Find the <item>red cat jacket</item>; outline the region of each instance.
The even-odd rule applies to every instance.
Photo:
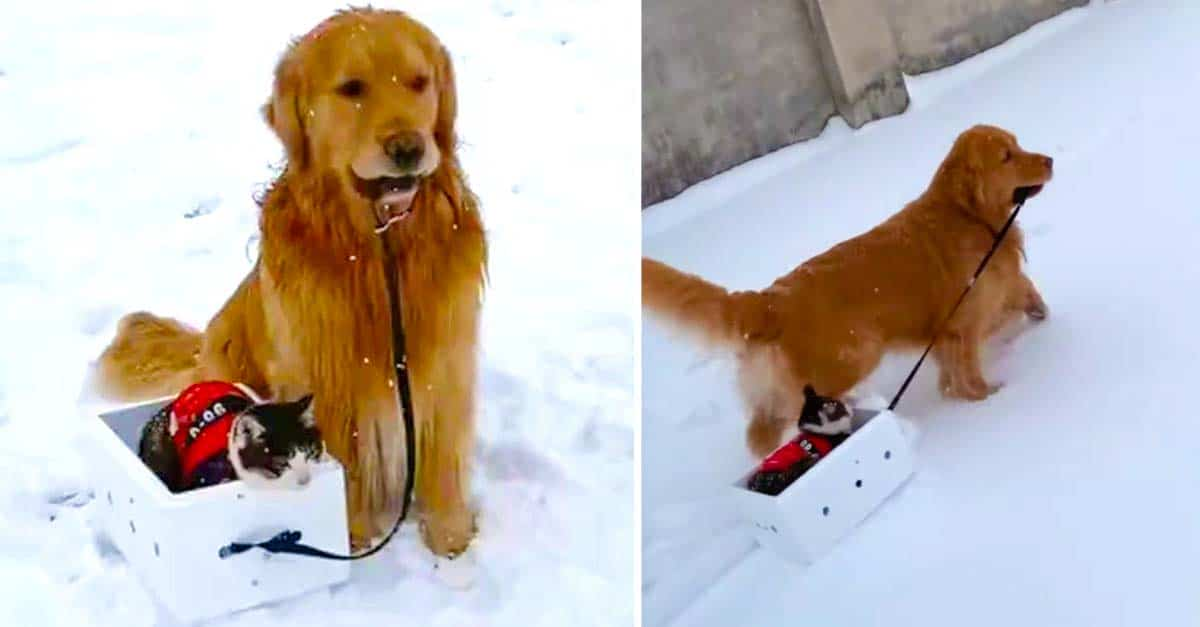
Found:
[[[761,464],[759,470],[763,472],[785,472],[803,459],[809,458],[818,459],[825,457],[837,445],[827,436],[809,432],[802,432],[799,436],[790,441],[767,457]]]
[[[170,406],[169,430],[180,457],[183,485],[193,485],[194,474],[201,465],[218,456],[223,459],[227,456],[228,440],[234,417],[254,403],[253,399],[239,387],[227,382],[209,381],[191,385],[182,392]]]

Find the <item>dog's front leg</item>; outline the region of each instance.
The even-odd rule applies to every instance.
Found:
[[[432,411],[422,422],[419,432],[420,447],[417,493],[422,506],[421,529],[426,543],[433,552],[440,555],[456,555],[466,549],[475,534],[475,519],[466,502],[469,491],[469,465],[472,446],[474,399],[474,363],[448,365],[448,390],[439,396],[433,388]]]
[[[465,342],[439,356],[440,362],[434,372],[438,375],[415,389],[415,400],[430,411],[419,412],[417,494],[421,507],[421,530],[427,546],[435,553],[441,555],[457,555],[467,548],[476,533],[475,518],[468,505],[470,463],[473,445],[476,377],[476,356],[473,349],[475,342]]]
[[[328,453],[340,462],[345,470],[347,511],[352,546],[359,549],[389,530],[400,510],[404,476],[404,433],[400,415],[389,328],[371,321],[388,320],[387,300],[368,296],[386,292],[382,269],[354,276],[310,275],[303,280],[281,281],[264,272],[263,309],[267,334],[274,339],[271,362],[267,369],[272,393],[289,395],[304,391],[312,392],[314,414]]]
[[[773,415],[763,407],[756,407],[753,411],[746,433],[747,446],[753,455],[758,458],[765,458],[778,448],[784,432],[789,425],[789,420],[781,419]]]
[[[943,392],[947,397],[981,401],[999,388],[988,384],[983,375],[980,354],[981,334],[969,329],[949,329],[939,337],[935,345],[935,356],[941,369],[939,384]]]
[[[314,410],[329,454],[341,462],[345,470],[348,519],[352,548],[359,549],[369,546],[372,540],[386,533],[399,515],[405,474],[403,425],[394,390],[378,383],[388,378],[390,373],[364,372],[345,380],[334,377],[313,380]]]
[[[1030,278],[1023,272],[1020,273],[1020,285],[1019,289],[1020,295],[1019,303],[1024,312],[1031,318],[1040,321],[1048,317],[1048,307],[1037,289]]]

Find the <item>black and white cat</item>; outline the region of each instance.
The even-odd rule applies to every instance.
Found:
[[[296,488],[307,484],[311,478],[311,468],[326,452],[311,412],[311,396],[288,402],[262,402],[246,387],[223,382],[204,382],[190,386],[143,425],[138,456],[174,493],[239,479],[254,487],[277,488]]]
[[[799,421],[799,428],[806,432],[830,436],[849,436],[853,429],[854,411],[848,403],[833,397],[820,396],[811,385],[804,386],[805,401]]]

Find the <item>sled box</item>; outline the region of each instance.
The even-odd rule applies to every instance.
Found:
[[[90,421],[92,443],[88,448],[93,460],[96,526],[113,542],[143,582],[176,619],[188,623],[215,617],[346,581],[349,576],[349,563],[294,555],[272,555],[256,548],[222,560],[217,552],[231,542],[261,542],[288,528],[302,532],[302,542],[337,554],[349,552],[342,467],[331,459],[315,465],[310,483],[300,489],[253,489],[238,481],[173,494],[139,458],[137,452],[142,427],[169,399],[101,414],[100,419]]]
[[[743,475],[732,487],[737,508],[753,527],[753,533],[759,544],[802,564],[810,563],[820,557],[857,526],[912,475],[914,468],[912,450],[905,426],[891,411],[856,409],[855,421],[866,420],[845,442],[835,448],[776,497],[749,490],[746,485],[758,467]]]

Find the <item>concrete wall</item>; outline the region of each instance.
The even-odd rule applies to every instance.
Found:
[[[688,186],[742,162],[817,134],[835,109],[808,20],[799,0],[647,0],[643,1],[643,125],[643,205],[672,196]]]
[[[901,67],[906,74],[919,74],[951,65],[998,44],[1038,23],[1067,9],[1087,4],[1087,0],[869,0],[882,9],[890,23],[899,49]]]
[[[643,207],[673,196],[687,187],[745,161],[790,144],[817,136],[830,116],[839,114],[855,129],[869,121],[904,111],[909,101],[901,73],[916,74],[945,67],[998,44],[1038,22],[1089,0],[643,0]]]

